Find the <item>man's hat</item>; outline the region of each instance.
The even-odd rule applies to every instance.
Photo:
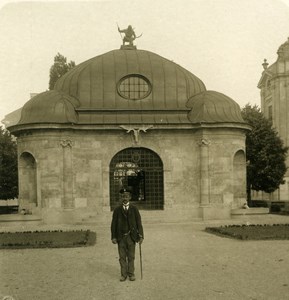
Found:
[[[123,188],[119,191],[120,194],[127,193],[131,193],[131,191],[127,189]]]

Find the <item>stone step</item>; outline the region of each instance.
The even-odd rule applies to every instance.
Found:
[[[42,218],[36,215],[31,215],[13,214],[2,214],[4,215],[0,215],[0,221],[1,225],[5,226],[8,225],[15,225],[15,226],[19,225],[36,224],[34,225],[42,224]]]
[[[269,214],[269,208],[265,207],[252,207],[254,208],[242,209],[243,208],[237,209],[233,209],[231,212],[232,217],[237,216],[241,216],[256,215],[260,215]]]
[[[147,224],[163,223],[167,223],[185,221],[200,221],[203,219],[199,218],[192,218],[188,215],[184,214],[184,216],[182,219],[180,216],[176,216],[176,218],[171,214],[163,210],[154,211],[152,210],[140,210],[141,217],[142,219],[142,223]],[[80,221],[75,224],[80,225],[82,224],[85,225],[103,224],[108,225],[106,224],[110,224],[112,217],[112,212],[103,212],[103,214],[101,215],[91,215],[84,218]]]

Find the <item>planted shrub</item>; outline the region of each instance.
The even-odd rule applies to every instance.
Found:
[[[15,232],[14,233],[8,232],[0,232],[0,249],[15,248],[57,248],[72,247],[91,246],[96,243],[96,233],[89,230],[65,231],[60,230],[58,231],[37,231]]]
[[[229,225],[217,227],[207,227],[205,230],[210,233],[216,234],[221,236],[244,240],[280,240],[289,239],[289,224],[275,224],[271,225],[267,224],[260,225],[262,224],[253,225],[255,224],[246,225]]]

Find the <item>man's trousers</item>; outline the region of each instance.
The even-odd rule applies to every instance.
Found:
[[[128,276],[133,276],[134,274],[134,270],[135,250],[135,242],[131,239],[130,234],[126,235],[119,241],[118,245],[119,259],[121,270],[121,275],[126,278]]]

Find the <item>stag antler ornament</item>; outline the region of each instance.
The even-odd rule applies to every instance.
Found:
[[[132,126],[128,126],[122,125],[120,127],[123,129],[125,129],[127,133],[133,132],[134,138],[135,145],[136,144],[138,144],[139,140],[139,135],[141,131],[143,132],[147,132],[147,130],[153,127],[152,125],[139,127],[137,128]]]

